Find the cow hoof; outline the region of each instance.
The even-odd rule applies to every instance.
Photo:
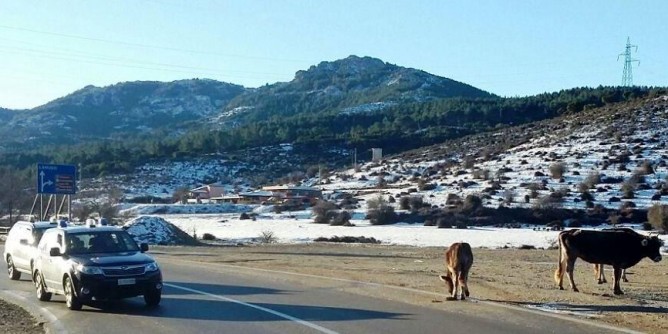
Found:
[[[458,300],[456,299],[458,298],[449,296],[445,298],[447,299],[445,300],[449,301]]]
[[[607,282],[605,281],[599,280],[598,283],[599,284],[603,284]]]
[[[623,295],[624,293],[620,290],[615,290],[614,293],[616,295]]]
[[[466,297],[469,297],[470,295],[469,291],[467,290],[465,293]]]
[[[564,290],[564,288],[560,286],[559,289],[560,290]]]
[[[579,289],[575,288],[573,288],[573,292],[579,292]]]

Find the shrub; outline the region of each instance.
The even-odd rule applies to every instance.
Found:
[[[508,204],[513,203],[516,195],[515,191],[511,189],[508,189],[503,192],[503,196],[504,202]]]
[[[399,201],[399,206],[401,210],[409,210],[410,208],[410,196],[403,196],[405,197],[401,197]]]
[[[451,220],[444,217],[440,217],[437,219],[436,226],[439,228],[452,228],[453,226]]]
[[[395,212],[393,207],[387,205],[383,205],[376,209],[370,210],[367,215],[372,225],[384,225],[391,224],[396,222],[397,216]]]
[[[634,195],[635,189],[635,184],[632,180],[628,180],[628,181],[623,183],[621,187],[622,197],[622,198],[627,199],[631,199],[635,197]]]
[[[329,223],[331,226],[351,226],[350,221],[350,220],[352,216],[349,212],[344,210],[344,211],[335,212],[331,212],[330,214]]]
[[[582,183],[583,184],[588,188],[586,189],[591,189],[595,187],[601,181],[600,174],[597,172],[593,172],[587,175],[587,176]]]
[[[216,240],[216,238],[213,234],[207,233],[205,233],[202,235],[202,239],[204,240],[213,241],[211,240]]]
[[[411,196],[410,199],[410,207],[411,211],[415,212],[419,210],[420,208],[424,206],[423,198],[420,196]]]
[[[594,200],[594,196],[587,190],[583,192],[582,192],[580,196],[580,199],[584,201],[592,201]]]
[[[244,212],[243,214],[242,212],[239,219],[242,220],[246,220],[250,219],[250,217],[248,213]]]
[[[329,224],[331,218],[330,214],[339,208],[333,203],[328,201],[323,200],[319,200],[316,204],[312,209],[312,211],[315,215],[314,219],[314,223],[323,224]]]
[[[462,211],[467,212],[473,212],[482,207],[482,199],[478,196],[470,194],[471,195],[467,195],[463,202]]]
[[[664,232],[668,231],[668,205],[655,204],[649,208],[647,215],[649,223],[656,229]]]
[[[652,166],[651,162],[647,160],[644,160],[640,166],[638,171],[644,175],[649,175],[654,173],[654,169]]]
[[[386,205],[387,205],[387,202],[382,195],[375,196],[377,197],[372,198],[367,201],[367,206],[369,210],[374,210]]]
[[[274,243],[278,240],[277,239],[273,231],[267,230],[263,231],[262,231],[259,238],[261,243]]]
[[[561,179],[565,173],[566,171],[566,165],[562,162],[557,162],[555,163],[554,163],[549,166],[549,170],[552,178],[557,179]]]

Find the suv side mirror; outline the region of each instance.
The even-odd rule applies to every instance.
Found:
[[[148,251],[149,249],[149,245],[146,243],[141,243],[140,246],[140,250],[142,253]]]
[[[49,255],[53,257],[62,255],[59,248],[58,247],[54,247],[50,249],[49,254]]]
[[[20,239],[19,242],[20,245],[29,245],[28,240],[26,239]]]

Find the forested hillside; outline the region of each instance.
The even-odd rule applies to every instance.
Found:
[[[189,132],[179,137],[170,137],[168,133],[154,133],[150,136],[64,146],[50,147],[0,156],[0,164],[22,169],[33,167],[36,162],[45,161],[57,163],[82,163],[88,176],[104,173],[130,172],[133,167],[153,160],[182,159],[210,154],[221,154],[256,147],[289,143],[306,146],[320,147],[326,145],[343,149],[381,147],[388,153],[400,152],[491,129],[526,123],[590,109],[621,101],[666,93],[665,89],[605,87],[593,88],[580,88],[522,98],[454,98],[412,103],[407,105],[390,107],[380,112],[375,111],[348,113],[333,111],[273,118],[231,128]]]

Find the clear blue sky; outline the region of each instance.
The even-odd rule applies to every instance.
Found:
[[[616,57],[623,52],[628,35],[639,50],[632,55],[641,62],[633,71],[635,85],[668,86],[668,1],[574,0],[501,1],[385,0],[272,1],[176,0],[0,0],[0,107],[13,108],[35,107],[88,85],[105,86],[124,81],[147,80],[169,81],[190,78],[208,78],[253,87],[292,79],[295,72],[323,61],[331,61],[353,55],[375,57],[397,65],[415,68],[463,82],[502,96],[524,96],[582,86],[617,85],[621,83],[623,60]]]

